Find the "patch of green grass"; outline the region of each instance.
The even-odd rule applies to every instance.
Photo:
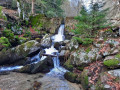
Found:
[[[107,66],[109,68],[113,68],[117,66],[118,66],[119,62],[119,60],[115,59],[109,59],[111,60],[106,60],[103,62],[105,66]]]

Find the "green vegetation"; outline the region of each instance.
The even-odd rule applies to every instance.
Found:
[[[111,60],[106,60],[103,62],[104,64],[105,65],[109,68],[113,68],[117,67],[120,62],[118,61],[120,60],[114,59],[109,59]]]
[[[80,16],[75,17],[75,18],[78,22],[78,24],[76,24],[76,29],[72,31],[75,32],[73,33],[86,37],[92,37],[96,35],[94,34],[96,34],[98,30],[108,27],[110,24],[107,23],[107,19],[105,17],[107,14],[108,9],[102,10],[101,8],[105,5],[103,5],[100,3],[95,3],[91,2],[90,8],[89,12],[83,5],[81,12],[80,11]]]
[[[87,71],[83,71],[80,78],[81,78],[81,84],[82,84],[84,89],[87,90],[89,86],[88,75],[87,76]]]
[[[1,37],[0,40],[0,44],[4,46],[6,48],[10,47],[11,45],[9,41],[6,37]]]
[[[74,69],[73,65],[70,64],[70,59],[68,60],[64,63],[64,67],[69,70],[72,71],[73,71],[73,67]]]
[[[120,59],[120,54],[117,54],[115,57],[119,59]]]
[[[42,27],[43,25],[43,19],[46,17],[44,15],[40,14],[35,16],[30,16],[30,21],[32,26],[38,26]]]
[[[0,6],[0,19],[2,19],[7,20],[6,16],[3,15],[2,10],[2,6]]]
[[[68,81],[75,83],[76,81],[77,75],[74,73],[70,72],[66,72],[64,76]]]
[[[88,38],[82,38],[84,39],[77,37],[72,37],[76,40],[77,40],[78,43],[83,45],[87,45],[85,46],[92,44],[93,40],[94,39]]]

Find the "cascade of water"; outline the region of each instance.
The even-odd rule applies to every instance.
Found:
[[[58,76],[62,77],[61,76],[63,77],[64,74],[67,70],[60,66],[59,56],[58,49],[57,51],[54,47],[54,42],[60,42],[64,40],[65,38],[64,34],[64,30],[65,26],[63,25],[61,25],[58,31],[58,34],[57,34],[52,37],[52,42],[53,40],[52,44],[53,43],[51,47],[49,49],[45,49],[46,54],[53,54],[57,56],[58,57],[53,57],[54,68],[46,75],[50,75],[60,77]]]
[[[57,33],[54,37],[53,35],[53,42],[59,42],[64,40],[65,39],[64,32],[65,25],[61,25],[58,31],[58,35]]]
[[[59,33],[54,36],[52,37],[54,37],[52,41],[53,41],[52,44],[52,46],[51,47],[47,49],[47,48],[43,50],[45,50],[45,54],[51,55],[55,55],[57,57],[53,57],[54,68],[47,74],[52,75],[54,75],[60,77],[58,76],[63,76],[64,74],[67,70],[65,70],[62,66],[61,68],[59,58],[59,54],[58,49],[57,51],[54,47],[54,42],[59,42],[64,40],[64,25],[61,25],[58,31],[58,32]],[[39,53],[33,57],[29,60],[27,60],[29,61],[25,63],[28,64],[34,64],[39,62],[40,61],[44,60],[46,57],[47,56],[44,56],[40,57],[40,53]],[[24,66],[13,66],[9,67],[4,67],[0,68],[0,72],[5,71],[11,71],[22,68]]]
[[[21,12],[20,5],[20,4],[17,0],[17,4],[19,16],[20,17]]]

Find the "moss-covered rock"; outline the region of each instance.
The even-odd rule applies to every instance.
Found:
[[[64,75],[65,79],[66,79],[71,82],[75,83],[76,81],[77,75],[74,73],[70,72],[66,72]]]
[[[25,43],[14,48],[9,49],[6,51],[1,51],[0,54],[0,64],[2,64],[7,63],[5,64],[10,63],[21,61],[20,60],[25,58],[26,56],[30,56],[35,54],[36,51],[37,53],[40,49],[40,43],[39,43],[34,40],[30,40],[32,41],[29,41]]]
[[[89,86],[89,79],[87,73],[88,75],[88,70],[86,69],[85,68],[80,77],[81,81],[81,83],[84,89],[87,90]]]
[[[120,62],[118,59],[108,59],[110,60],[106,60],[103,62],[105,66],[107,66],[109,68],[114,68],[118,67],[118,65]]]
[[[70,59],[69,59],[64,63],[64,67],[69,70],[72,71],[73,71],[73,67],[74,68],[72,64],[70,63]]]

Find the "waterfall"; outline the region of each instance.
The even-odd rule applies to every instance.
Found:
[[[58,34],[54,35],[52,38],[52,46],[49,48],[43,49],[45,50],[45,54],[49,55],[53,55],[55,57],[51,58],[53,59],[54,67],[47,75],[50,75],[58,77],[60,76],[61,77],[62,75],[62,78],[64,74],[67,70],[60,66],[59,55],[59,51],[54,48],[54,43],[56,42],[60,42],[64,40],[65,39],[64,32],[65,25],[62,24],[59,29],[58,32]],[[25,65],[30,64],[35,64],[39,62],[40,61],[44,60],[46,57],[47,56],[41,56],[40,58],[40,51],[38,54],[28,60],[25,64]],[[20,69],[24,66],[11,66],[9,67],[4,67],[0,68],[0,72],[7,71],[12,71],[18,69]]]
[[[46,75],[50,75],[60,77],[58,76],[62,77],[61,76],[63,77],[64,74],[67,70],[60,66],[59,55],[58,49],[57,51],[54,47],[54,43],[56,42],[60,42],[64,40],[65,39],[64,32],[65,25],[63,23],[58,30],[58,34],[57,34],[53,36],[52,37],[52,46],[50,48],[46,49],[45,50],[46,54],[50,54],[49,55],[51,54],[56,56],[57,57],[53,57],[54,68]]]
[[[57,34],[52,37],[54,43],[55,42],[59,42],[64,40],[65,39],[64,32],[65,25],[62,24],[59,29],[58,32],[58,34]]]
[[[20,18],[21,11],[20,6],[20,2],[17,1],[17,4],[19,16]]]

